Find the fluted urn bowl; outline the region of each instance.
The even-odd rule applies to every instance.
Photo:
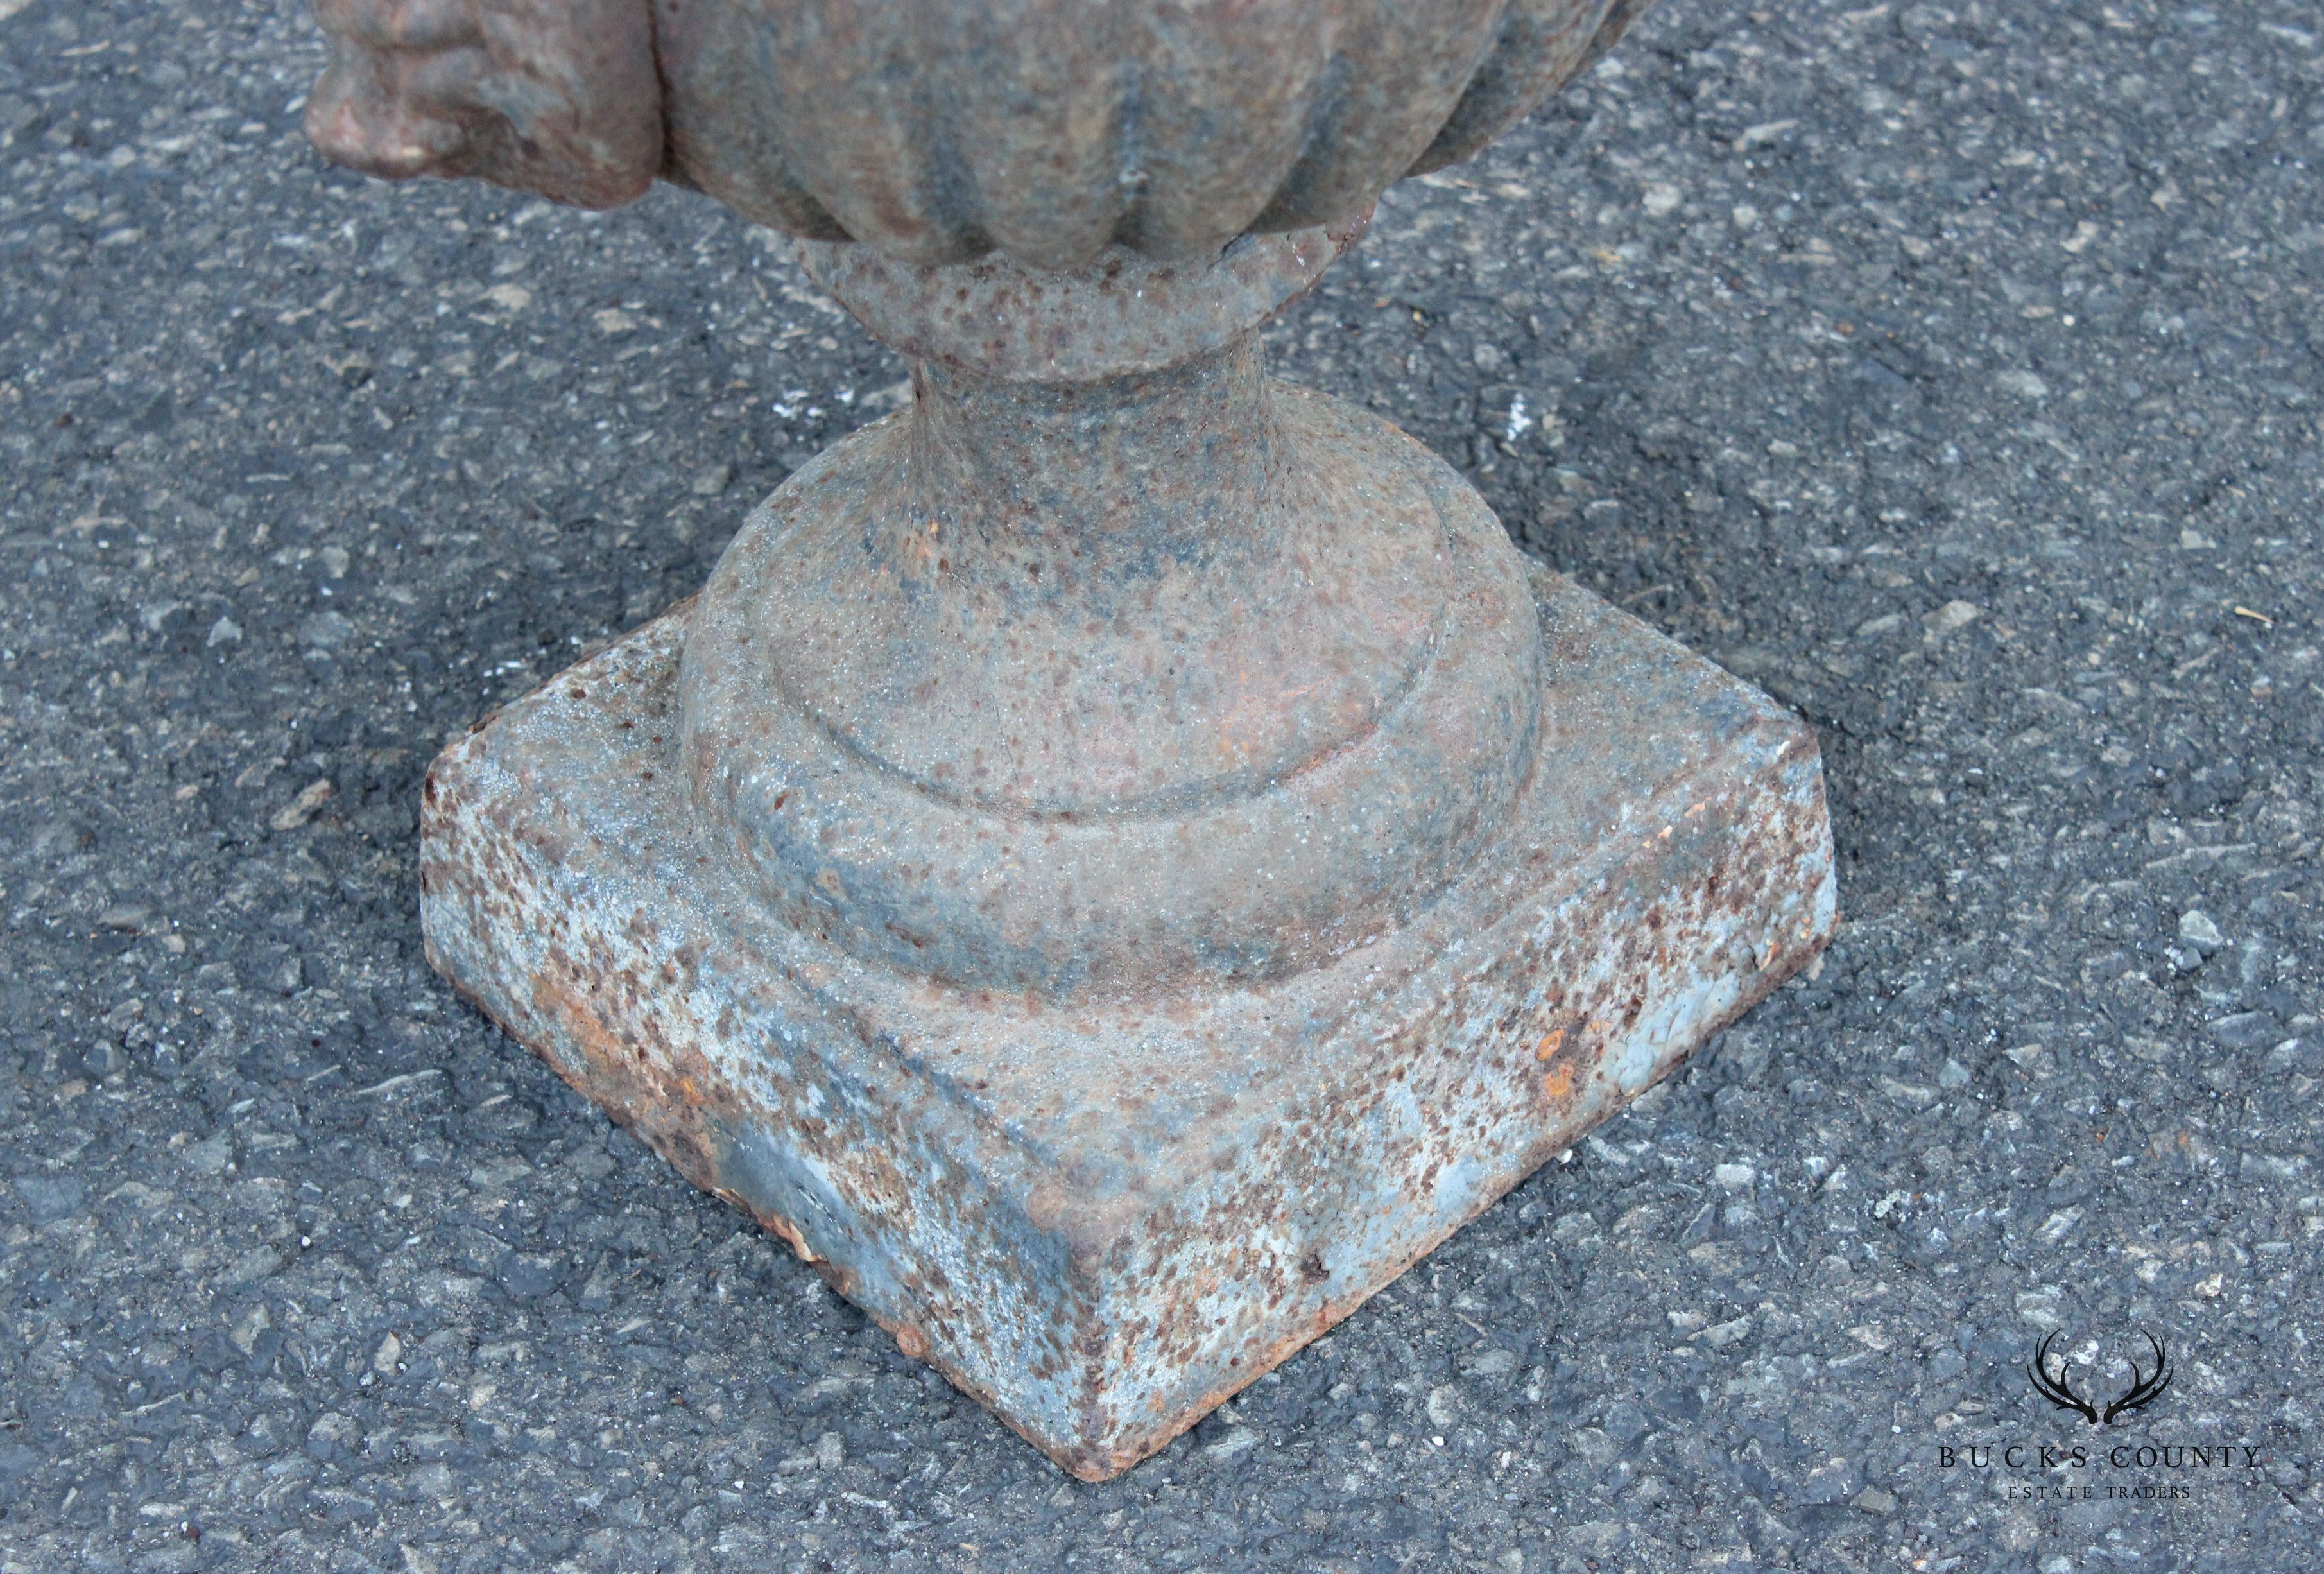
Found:
[[[1366,210],[1389,182],[1472,154],[1609,44],[1637,5],[1607,0],[1040,0],[1014,4],[772,4],[681,0],[695,9],[661,32],[671,171],[751,218],[807,236],[856,239],[899,260],[926,264],[967,261],[995,249],[1036,268],[1077,268],[1111,243],[1165,259],[1204,257],[1245,231],[1280,232],[1333,223]]]
[[[309,113],[316,140],[337,159],[382,174],[473,174],[592,207],[637,197],[657,175],[706,191],[751,220],[809,239],[860,241],[899,261],[927,265],[970,261],[997,250],[1033,268],[1077,269],[1113,245],[1167,261],[1208,257],[1234,236],[1330,225],[1365,212],[1388,183],[1471,155],[1610,46],[1648,0],[318,0],[337,51]]]

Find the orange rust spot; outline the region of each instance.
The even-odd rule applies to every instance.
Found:
[[[1543,1080],[1543,1091],[1551,1099],[1563,1102],[1572,1095],[1575,1084],[1574,1069],[1571,1062],[1561,1060],[1552,1066]]]
[[[822,1261],[821,1257],[807,1243],[798,1227],[783,1216],[757,1208],[739,1194],[724,1187],[707,1187],[713,1194],[748,1215],[763,1229],[783,1240],[804,1264],[814,1264]]]
[[[1543,1037],[1536,1050],[1536,1058],[1540,1060],[1546,1060],[1556,1052],[1563,1043],[1566,1035],[1566,1030],[1561,1027],[1551,1032]]]

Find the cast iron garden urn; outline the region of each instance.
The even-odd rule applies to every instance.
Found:
[[[1352,245],[1388,184],[1471,154],[1612,43],[1644,0],[318,0],[336,53],[308,114],[326,153],[381,175],[466,174],[599,208],[670,179],[796,238],[805,270],[912,364],[912,403],[808,462],[752,513],[701,594],[506,708],[438,759],[425,788],[422,915],[434,966],[694,1180],[752,1214],[895,1335],[1076,1476],[1122,1471],[1331,1325],[1812,958],[1835,921],[1831,851],[1813,735],[1763,696],[1518,554],[1479,495],[1441,459],[1376,417],[1266,375],[1255,331]]]

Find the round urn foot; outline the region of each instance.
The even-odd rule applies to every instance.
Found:
[[[1522,787],[1538,721],[1541,635],[1520,558],[1483,502],[1452,469],[1385,421],[1264,375],[1252,330],[1317,276],[1351,236],[1248,238],[1206,266],[1111,259],[1082,275],[1032,274],[1003,263],[909,270],[853,247],[812,248],[809,265],[874,331],[915,357],[913,405],[818,456],[752,514],[696,606],[682,667],[684,751],[703,828],[788,921],[869,958],[963,986],[1064,997],[1278,978],[1394,927],[1441,892],[1493,836]]]

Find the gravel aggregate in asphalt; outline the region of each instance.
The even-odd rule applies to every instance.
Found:
[[[319,165],[297,123],[322,46],[293,0],[0,0],[0,1569],[2298,1569],[2316,1567],[2324,891],[2317,863],[2324,725],[2317,519],[2324,505],[2324,19],[2309,1],[1667,5],[1598,73],[1477,162],[1393,190],[1367,244],[1271,335],[1282,373],[1386,413],[1461,467],[1532,551],[1802,709],[1825,743],[1847,921],[1829,958],[1670,1081],[1155,1461],[1107,1486],[1068,1482],[717,1201],[696,1193],[460,1003],[425,968],[414,916],[417,787],[446,737],[699,585],[743,510],[817,449],[899,401],[905,369],[807,286],[780,243],[677,190],[595,218],[481,188],[383,186]],[[2119,1393],[2148,1329],[2171,1348],[2172,1387],[2102,1432],[2034,1396],[2022,1368],[2052,1329],[2081,1390]],[[2136,1448],[2201,1445],[2232,1464],[2139,1467]],[[2084,1466],[2007,1463],[2040,1444],[2086,1449]]]

